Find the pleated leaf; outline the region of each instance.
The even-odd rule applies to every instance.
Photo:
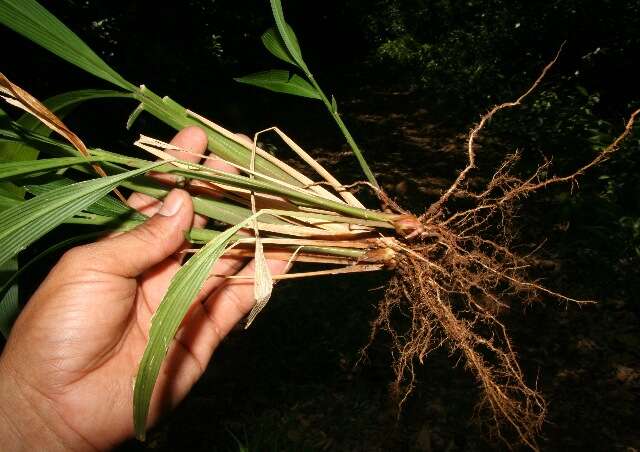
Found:
[[[0,289],[0,332],[7,339],[12,326],[20,311],[18,292],[18,285],[14,284],[12,276],[18,269],[18,265],[17,258],[13,258],[0,265],[0,285],[2,285],[2,289]]]
[[[320,95],[310,83],[298,75],[285,70],[270,70],[249,75],[235,79],[236,81],[270,90],[276,92],[289,94],[316,99],[320,99]]]
[[[297,64],[291,54],[286,47],[286,45],[280,35],[278,29],[270,28],[261,36],[262,43],[269,52],[278,58],[297,67]]]
[[[22,197],[13,193],[3,188],[0,191],[0,213],[23,202]]]
[[[115,71],[94,52],[74,33],[35,0],[0,0],[0,22],[67,61],[94,75],[129,91],[135,90],[134,86],[128,82]]]
[[[0,163],[0,181],[8,180],[15,177],[44,172],[51,171],[76,165],[81,165],[94,162],[103,162],[112,160],[104,157],[61,157],[59,158],[54,158],[35,160],[12,161],[3,163]],[[128,159],[124,158],[114,158],[113,160],[122,163]]]
[[[14,322],[20,311],[18,284],[11,278],[10,273],[18,271],[18,259],[14,257],[3,264],[0,270],[0,283],[4,286],[0,293],[0,332],[7,337]],[[36,159],[39,153],[37,149],[23,142],[0,142],[0,161],[14,162],[15,161]],[[0,185],[0,213],[23,202],[25,189],[7,181],[2,181]],[[47,136],[51,133],[51,130],[31,115],[25,114],[15,122],[26,129],[38,131]],[[63,118],[66,114],[67,109],[58,111],[58,115]],[[8,116],[2,111],[3,118],[10,123]],[[56,102],[52,101],[54,108]],[[6,270],[11,271],[6,274]]]
[[[155,384],[163,361],[174,337],[189,308],[208,277],[212,267],[224,252],[227,246],[234,236],[243,225],[241,223],[221,233],[202,248],[187,261],[175,275],[172,279],[167,292],[152,319],[149,334],[149,339],[140,363],[134,386],[133,409],[134,424],[136,436],[141,440],[145,440],[147,420],[150,402]]]
[[[280,0],[270,0],[273,15],[276,22],[277,28],[284,43],[286,48],[298,66],[307,72],[308,70],[302,56],[300,47],[296,36],[291,27],[286,23],[282,7]]]
[[[111,218],[121,218],[125,217],[129,220],[145,221],[147,217],[110,195],[106,195],[84,210],[89,213]],[[59,178],[44,184],[34,185],[26,185],[27,191],[37,196],[58,188],[76,183],[75,181],[67,178]]]
[[[125,180],[144,173],[155,167],[159,166],[163,162],[157,162],[147,166],[118,175],[94,179],[55,189],[24,202],[5,211],[0,219],[0,265],[13,257],[19,252],[70,217],[80,212],[103,197]]]

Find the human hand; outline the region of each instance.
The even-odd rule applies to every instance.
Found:
[[[148,338],[150,321],[181,261],[180,250],[185,247],[184,233],[192,226],[203,227],[207,220],[194,215],[191,199],[186,191],[173,189],[163,202],[138,194],[131,195],[130,204],[152,218],[132,231],[70,250],[63,256],[34,294],[17,320],[0,359],[0,435],[7,450],[83,450],[108,449],[133,435],[132,406],[133,381]],[[213,351],[236,323],[245,316],[254,304],[252,280],[213,278],[208,279],[175,338],[160,372],[150,407],[149,424],[154,423],[162,413],[179,403],[206,369]],[[190,127],[177,134],[171,143],[199,154],[206,150],[207,136],[198,128]],[[231,257],[222,257],[213,269],[214,274],[253,275],[253,263]],[[287,264],[279,261],[268,261],[273,274],[282,272]],[[196,162],[198,157],[178,152],[177,157]],[[207,165],[227,170],[214,160],[206,160]]]

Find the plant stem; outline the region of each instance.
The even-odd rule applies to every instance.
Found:
[[[154,168],[154,172],[161,172],[170,173],[188,178],[202,179],[225,184],[236,187],[277,195],[303,205],[318,207],[352,217],[368,220],[378,221],[386,223],[388,228],[393,228],[393,223],[398,215],[355,207],[320,197],[313,194],[295,191],[266,180],[254,179],[244,176],[228,173],[215,172],[209,168],[195,164],[190,165],[195,169],[191,170],[179,168],[168,164]],[[49,149],[43,148],[42,151],[62,151],[64,155],[80,155],[73,147],[55,140],[24,131],[26,137],[45,143],[52,144],[56,148]],[[142,192],[158,198],[166,195],[167,191],[157,187],[149,187],[148,184],[136,185],[142,178],[133,178],[136,180],[123,181],[122,185],[133,190]],[[125,158],[128,166],[139,168],[149,163],[149,161],[130,157],[124,157],[114,153],[98,149],[89,149],[92,155],[113,158]],[[105,167],[111,168],[115,173],[123,169],[105,162]],[[20,139],[20,136],[6,131],[6,136],[15,139]],[[50,152],[56,156],[62,155],[57,152]],[[221,206],[212,206],[212,208],[221,208]],[[227,222],[223,218],[219,221]],[[235,224],[236,220],[228,224]]]
[[[361,150],[350,133],[337,110],[332,103],[327,97],[311,73],[307,69],[305,72],[309,80],[317,91],[326,107],[342,132],[358,161],[364,173],[368,180],[375,188],[379,188],[379,185],[372,171],[366,161]]]
[[[188,116],[185,108],[173,100],[167,97],[162,98],[147,88],[143,87],[133,92],[133,97],[143,104],[143,109],[176,130],[180,130],[189,126],[196,126],[204,130],[208,138],[208,148],[217,155],[235,164],[248,168],[250,164],[251,156],[250,150],[213,130],[206,125]],[[255,163],[256,171],[297,186],[302,184],[278,167],[260,156],[256,156]]]
[[[91,214],[89,215],[72,217],[64,222],[68,224],[75,224],[99,226],[105,226],[110,231],[128,231],[144,223],[144,221],[134,220],[125,220],[117,218]],[[221,231],[197,228],[191,228],[186,234],[189,240],[195,242],[208,242],[219,235]]]
[[[186,109],[176,102],[168,97],[162,98],[146,87],[142,87],[133,92],[133,97],[140,101],[146,111],[175,129],[180,130],[188,126],[197,126],[204,129],[209,139],[209,148],[224,159],[236,164],[248,167],[250,162],[251,156],[247,149],[235,142],[225,137],[194,119],[187,116]],[[367,179],[374,187],[380,188],[360,149],[344,123],[339,113],[335,111],[331,103],[315,80],[312,74],[306,70],[306,74],[309,79],[320,95],[322,100],[339,127],[356,157]],[[257,171],[295,185],[300,185],[300,183],[275,165],[259,156],[256,156],[255,163]]]
[[[98,215],[92,214],[81,217],[73,217],[66,220],[65,224],[75,224],[99,226],[104,226],[109,231],[128,231],[140,225],[144,221],[132,220],[126,220]],[[359,259],[364,255],[366,251],[362,249],[324,246],[286,246],[293,251],[299,248],[301,252],[308,252],[322,255],[337,256]],[[185,235],[190,242],[199,243],[206,243],[217,237],[222,232],[216,230],[196,228],[191,228]],[[108,231],[99,231],[87,235],[87,237],[96,237]],[[238,236],[235,239],[245,238],[245,236]]]
[[[361,219],[377,221],[385,223],[387,227],[392,228],[397,215],[388,213],[360,208],[323,198],[310,193],[293,191],[272,182],[258,179],[250,179],[249,177],[228,173],[217,172],[196,164],[192,164],[193,170],[185,169],[168,164],[160,166],[154,169],[155,172],[163,172],[194,179],[198,179],[221,183],[240,188],[281,196],[301,204],[330,210],[344,215]],[[132,160],[131,166],[137,167],[141,163]],[[136,188],[131,187],[137,191],[145,192],[143,187]],[[131,181],[125,181],[122,185],[126,186],[131,184]]]

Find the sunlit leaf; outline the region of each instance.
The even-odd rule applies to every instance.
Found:
[[[312,85],[301,77],[286,70],[272,70],[270,71],[261,72],[234,79],[238,82],[260,87],[276,92],[289,94],[316,99],[320,99],[320,96]]]
[[[128,82],[109,66],[74,33],[35,0],[0,0],[0,22],[60,57],[94,75],[129,91],[133,91],[135,87]]]

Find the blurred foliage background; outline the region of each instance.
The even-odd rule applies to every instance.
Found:
[[[505,155],[519,149],[523,156],[519,170],[527,174],[546,158],[553,159],[553,173],[561,174],[581,165],[619,134],[629,113],[640,106],[640,0],[342,0],[283,2],[288,18],[299,36],[306,59],[320,83],[339,100],[347,120],[389,193],[414,212],[420,212],[465,162],[461,143],[468,128],[492,105],[519,97],[564,42],[560,61],[522,108],[498,115],[480,142],[482,165],[475,181],[481,184]],[[217,355],[209,373],[179,411],[158,428],[150,444],[126,444],[122,450],[152,448],[164,450],[487,450],[503,447],[486,436],[471,417],[476,394],[469,376],[445,355],[434,355],[421,376],[421,385],[401,418],[396,420],[385,390],[390,377],[385,340],[376,343],[368,362],[355,368],[380,291],[384,277],[342,279],[283,284],[264,318],[246,334],[231,337]],[[553,286],[573,296],[599,299],[599,306],[581,310],[549,302],[507,314],[525,368],[551,402],[550,423],[543,431],[544,450],[639,450],[640,351],[640,133],[636,133],[609,162],[581,179],[579,186],[555,188],[527,200],[519,214],[520,239],[526,250],[542,242],[540,274]],[[41,2],[130,80],[145,84],[236,131],[250,133],[277,124],[348,181],[359,179],[357,166],[321,106],[235,84],[231,78],[278,65],[262,48],[258,37],[273,23],[267,0],[186,0],[171,3],[146,0],[50,0]],[[98,87],[102,84],[2,28],[3,73],[41,98],[72,89]],[[89,144],[123,149],[142,131],[166,139],[171,133],[143,115],[132,132],[123,127],[132,106],[109,102],[82,106],[68,121]],[[265,138],[267,146],[282,147],[277,141]]]

